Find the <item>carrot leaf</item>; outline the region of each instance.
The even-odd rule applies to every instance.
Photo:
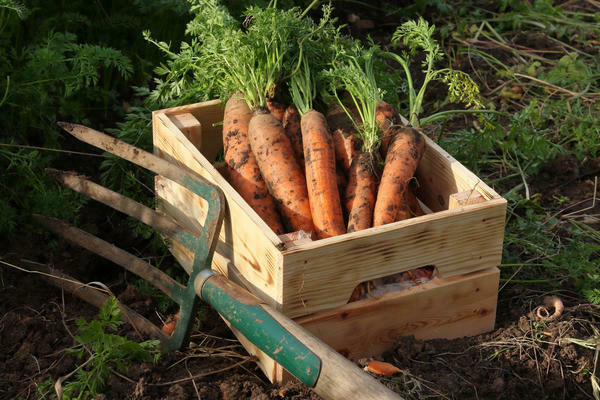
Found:
[[[380,49],[374,45],[365,50],[358,42],[352,42],[351,47],[347,44],[338,50],[338,57],[332,64],[330,69],[323,73],[329,82],[330,91],[353,122],[363,145],[363,152],[374,152],[379,144],[379,127],[375,118],[377,104],[382,103],[383,91],[378,87],[373,67],[376,54]],[[338,93],[340,89],[346,91],[359,115],[360,123],[355,122],[347,107],[340,98]]]
[[[397,44],[402,43],[409,48],[409,52],[405,52],[401,55],[386,51],[384,55],[398,62],[404,70],[406,76],[409,95],[409,121],[412,126],[420,126],[419,116],[422,110],[422,103],[429,81],[438,80],[447,84],[449,93],[448,100],[455,103],[460,102],[476,109],[483,108],[477,84],[466,73],[449,68],[435,69],[435,63],[443,59],[444,55],[438,43],[433,37],[435,26],[430,24],[422,18],[417,21],[408,21],[397,28],[392,37],[392,43]],[[422,68],[425,76],[422,84],[417,93],[414,86],[410,68],[410,55],[414,54],[421,49],[425,54],[425,58],[422,63]],[[426,117],[431,120],[436,119],[436,114]]]
[[[319,72],[327,66],[335,54],[335,50],[330,44],[338,34],[338,30],[334,25],[336,20],[331,17],[332,7],[327,5],[323,7],[323,16],[318,25],[313,25],[305,36],[301,38],[298,43],[298,50],[296,68],[293,70],[288,83],[292,100],[301,115],[313,108],[313,102],[317,94],[317,86],[321,84]]]

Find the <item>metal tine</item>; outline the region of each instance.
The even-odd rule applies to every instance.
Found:
[[[87,302],[99,308],[105,304],[109,296],[96,288],[87,285],[71,276],[57,270],[47,265],[36,263],[31,265],[30,268],[44,273],[42,279],[59,288],[67,291]],[[123,304],[119,300],[118,305],[128,322],[137,330],[153,338],[158,338],[163,342],[168,340],[168,336],[159,328],[150,321],[138,313]]]
[[[185,246],[192,250],[204,249],[206,253],[212,256],[218,240],[218,235],[224,215],[225,198],[223,193],[218,186],[199,175],[187,167],[176,165],[168,161],[94,129],[82,125],[65,122],[57,122],[60,127],[78,139],[82,141],[111,153],[165,177],[185,187],[217,207],[209,207],[207,218],[200,237],[193,246],[188,242]]]
[[[188,168],[184,166],[175,165],[168,161],[106,134],[88,127],[78,124],[66,122],[56,122],[60,127],[80,140],[127,160],[185,186],[186,186],[185,178],[191,178],[196,181],[200,180],[204,184],[212,187],[216,187],[213,183],[209,182]],[[218,189],[216,193],[221,193]]]
[[[164,293],[180,304],[183,299],[183,294],[186,287],[155,267],[130,253],[118,247],[67,223],[59,219],[38,214],[32,214],[35,219],[51,231],[80,246],[109,260],[114,262],[131,272],[150,282]]]
[[[46,172],[52,176],[63,185],[72,189],[102,203],[141,221],[146,224],[156,229],[172,240],[181,240],[181,235],[185,233],[197,238],[197,235],[185,229],[170,218],[160,214],[154,210],[139,203],[129,198],[91,181],[84,176],[72,171],[63,171],[50,168],[46,168]]]

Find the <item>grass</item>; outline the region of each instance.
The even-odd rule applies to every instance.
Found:
[[[158,340],[151,340],[138,343],[131,341],[124,337],[110,332],[117,331],[118,327],[124,323],[123,317],[115,298],[111,296],[100,310],[97,319],[89,321],[80,318],[76,321],[80,334],[74,337],[80,346],[67,351],[80,359],[85,356],[86,360],[68,375],[60,378],[55,382],[50,379],[44,382],[38,389],[41,398],[78,399],[93,399],[98,398],[108,379],[114,370],[125,372],[126,366],[135,361],[156,362],[161,354]]]
[[[572,9],[563,9],[543,0],[532,3],[505,1],[496,8],[483,9],[473,3],[463,4],[450,19],[455,30],[445,38],[452,64],[460,65],[471,74],[482,89],[481,94],[485,105],[504,114],[467,119],[466,127],[451,129],[439,124],[424,128],[429,131],[441,131],[437,141],[448,151],[498,190],[509,201],[501,278],[507,284],[526,284],[537,289],[555,290],[568,288],[586,300],[599,305],[600,254],[597,209],[588,207],[596,201],[596,193],[585,193],[571,199],[569,190],[599,174],[598,161],[600,154],[600,57],[596,43],[600,35],[597,15],[582,9],[587,2],[573,2]],[[551,163],[558,158],[571,161],[574,171],[567,179],[553,179],[554,174],[563,174],[561,162]]]

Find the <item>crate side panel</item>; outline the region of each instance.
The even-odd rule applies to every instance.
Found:
[[[426,150],[420,163],[415,175],[419,184],[418,196],[423,200],[425,204],[434,211],[440,211],[448,209],[450,195],[460,192],[476,190],[486,199],[497,199],[501,198],[496,192],[433,141],[425,136],[426,140]]]
[[[234,279],[238,283],[243,283],[247,286],[252,288],[257,295],[261,294],[269,304],[276,304],[271,300],[277,298],[278,294],[275,282],[278,267],[277,259],[270,254],[258,240],[261,236],[249,231],[226,233],[232,229],[227,227],[228,220],[227,216],[224,221],[224,227],[221,231],[213,259],[213,268],[229,277],[240,276],[239,269],[243,270],[244,282]],[[157,196],[160,200],[160,207],[166,214],[171,216],[193,232],[200,233],[198,226],[198,220],[202,219],[205,212],[203,202],[195,201],[198,196],[174,182],[163,177],[157,177],[156,186]],[[170,244],[170,250],[186,270],[191,271],[193,260],[193,254],[179,243],[173,240]],[[235,259],[235,263],[231,261],[231,257]]]
[[[429,282],[421,286],[385,295],[378,299],[352,303],[339,309],[326,311],[295,319],[296,322],[344,356],[354,359],[376,356],[393,348],[394,342],[401,336],[414,335],[419,339],[444,338],[448,339],[479,334],[494,330],[499,270],[495,267],[467,275]],[[250,354],[257,356],[259,366],[271,382],[284,383],[295,378],[233,328],[236,336]]]
[[[463,276],[445,279],[437,279],[422,285],[383,296],[378,299],[371,299],[349,304],[334,311],[327,311],[304,317],[298,318],[297,322],[339,352],[350,358],[357,358],[374,356],[391,349],[398,337],[412,335],[419,339],[445,338],[449,339],[479,334],[493,330],[496,311],[499,270],[494,267]]]
[[[219,266],[219,270],[226,272],[232,263],[254,285],[261,290],[257,293],[267,296],[263,299],[278,308],[281,302],[280,288],[282,256],[272,240],[272,236],[279,240],[273,232],[267,234],[257,226],[250,213],[233,198],[237,193],[232,194],[225,186],[229,186],[206,159],[194,148],[174,125],[170,126],[155,115],[154,134],[155,153],[168,160],[185,166],[212,182],[223,188],[227,202],[225,217],[216,250],[219,256],[214,258],[215,262],[226,259],[232,261]],[[184,225],[198,224],[197,218],[204,214],[201,202],[194,201],[195,194],[168,179],[162,179],[156,188],[158,197],[170,207],[178,210],[179,220],[183,214],[192,220]],[[185,259],[184,254],[177,257]],[[174,250],[181,247],[172,246]]]
[[[506,204],[503,198],[452,210],[444,211],[357,232],[308,244],[284,253],[284,276],[283,311],[287,316],[295,317],[344,305],[355,287],[361,282],[428,265],[435,265],[441,277],[445,278],[486,268],[500,263],[504,230]]]
[[[198,120],[202,127],[202,152],[207,159],[211,162],[215,161],[216,156],[222,148],[222,127],[218,125],[223,120],[223,106],[220,100],[212,100],[208,101],[186,105],[160,110],[154,111],[153,114],[165,114],[169,116],[190,113]]]

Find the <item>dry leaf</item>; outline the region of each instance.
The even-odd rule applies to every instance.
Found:
[[[402,372],[402,370],[391,364],[386,362],[379,361],[373,360],[368,363],[365,369],[370,372],[381,375],[391,375]]]

